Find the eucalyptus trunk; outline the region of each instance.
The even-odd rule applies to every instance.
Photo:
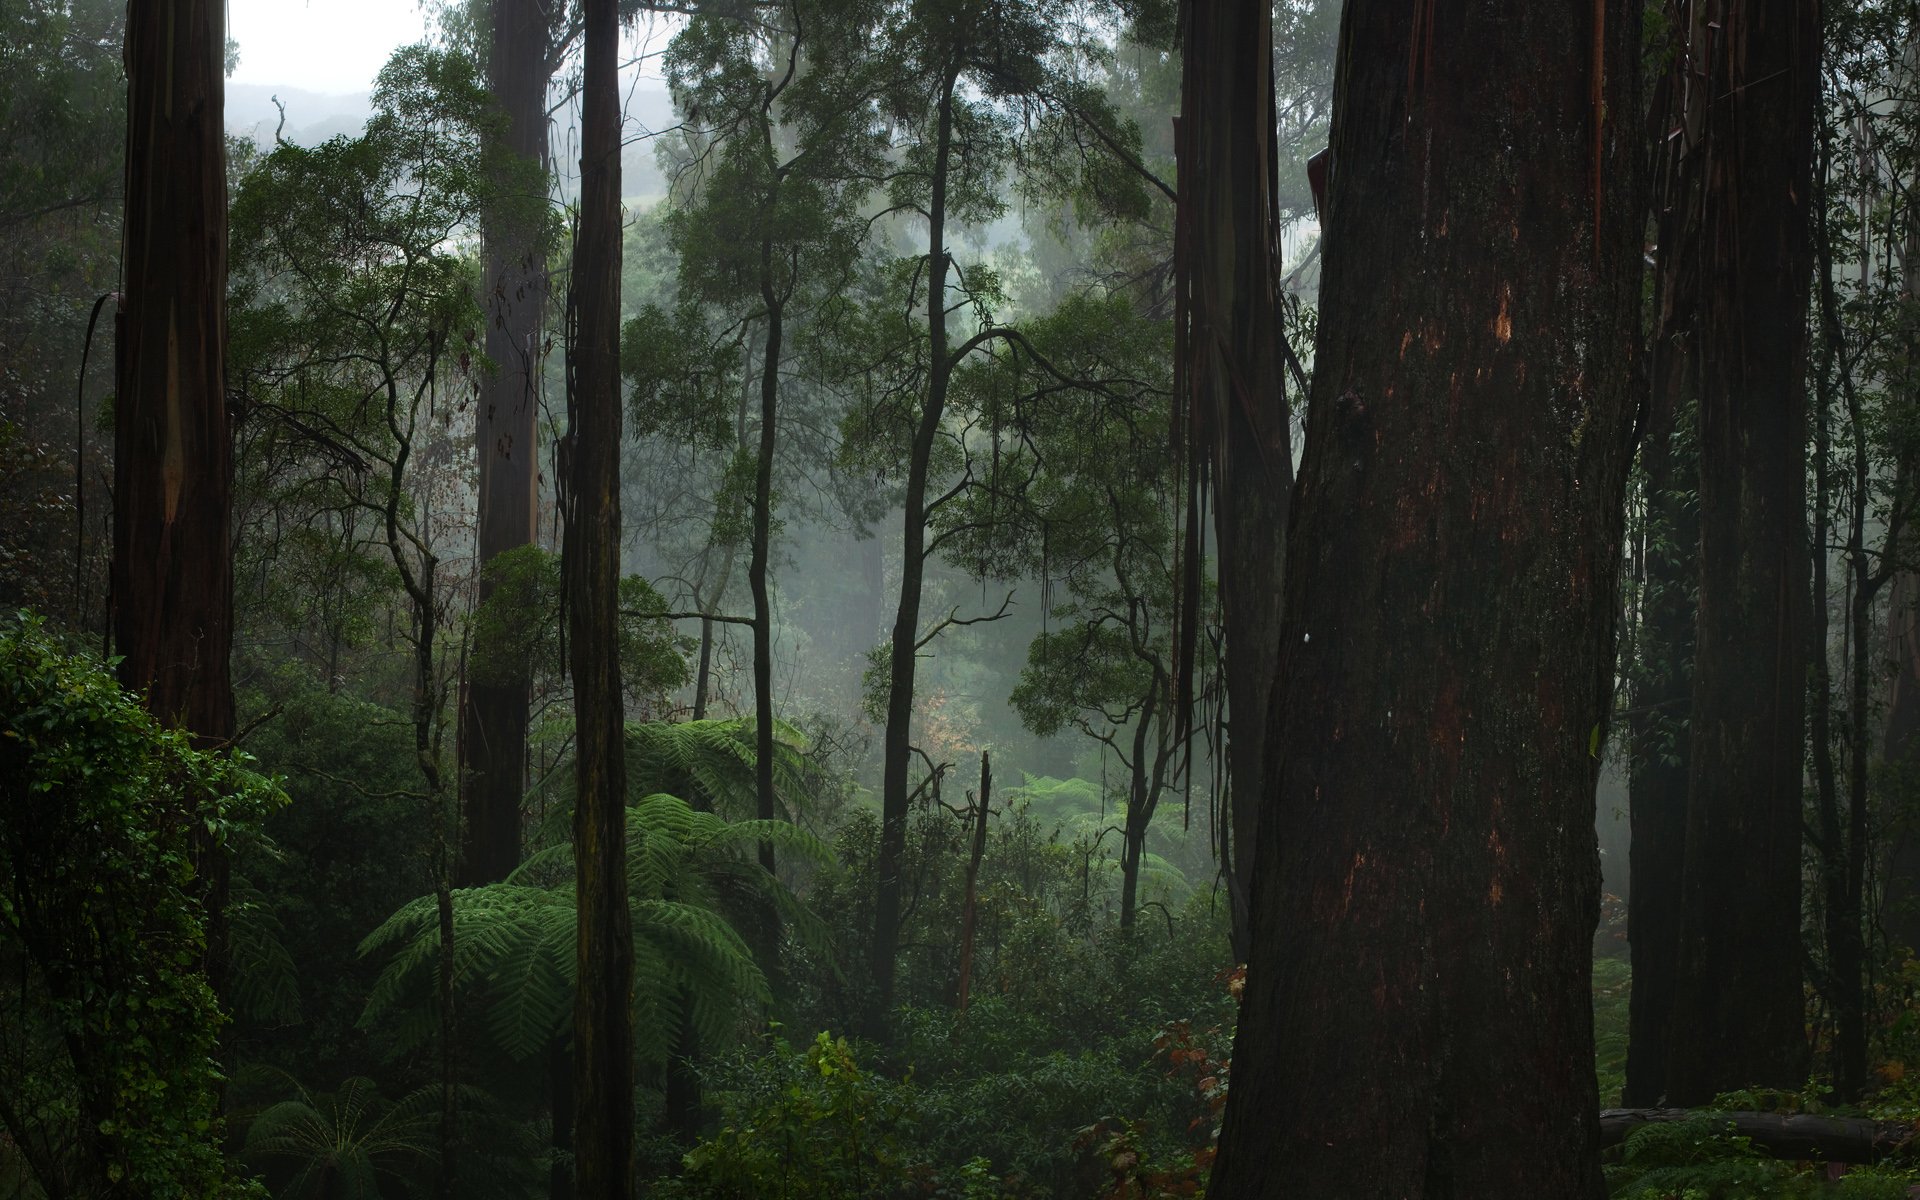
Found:
[[[1285,539],[1293,475],[1280,307],[1277,187],[1278,156],[1272,63],[1272,8],[1262,0],[1187,0],[1182,104],[1179,209],[1185,307],[1180,354],[1191,393],[1190,433],[1207,460],[1213,484],[1229,715],[1227,828],[1223,837],[1235,954],[1244,959],[1249,947],[1248,910],[1257,822],[1265,790],[1267,708],[1278,657]]]
[[[484,214],[486,353],[495,370],[481,379],[475,426],[478,469],[477,552],[480,570],[478,599],[484,604],[496,586],[487,568],[501,553],[533,544],[536,518],[538,400],[546,287],[545,250],[538,225],[528,218],[523,198],[510,197]],[[466,888],[504,879],[520,859],[530,683],[516,656],[476,642],[472,650],[491,664],[485,680],[469,681],[464,691],[459,742],[464,818],[458,880]],[[545,167],[547,154],[546,72],[547,19],[539,0],[492,0],[491,87],[506,117],[505,148],[518,159]]]
[[[633,1191],[634,1133],[632,994],[633,954],[626,871],[624,725],[618,650],[618,585],[620,562],[619,452],[621,437],[618,346],[622,249],[620,174],[621,120],[618,91],[618,14],[616,0],[585,0],[580,219],[573,262],[576,323],[568,514],[564,551],[570,605],[571,665],[576,723],[576,804],[573,824],[578,919],[574,1046],[576,1194],[584,1200],[629,1200]]]
[[[1251,955],[1220,1151],[1207,1194],[1217,1200],[1306,1196],[1363,1200],[1603,1198],[1590,984],[1599,892],[1594,793],[1614,678],[1614,634],[1639,335],[1643,205],[1639,127],[1640,4],[1431,6],[1348,0],[1336,75],[1321,317],[1303,463],[1290,532],[1279,672],[1268,720],[1273,766],[1256,839]]]
[[[226,346],[227,206],[224,101],[225,9],[217,0],[132,0],[127,15],[128,124],[121,308],[117,318],[112,594],[112,626],[122,686],[145,693],[147,707],[164,723],[184,727],[201,747],[223,746],[236,732],[229,668],[233,628],[231,546],[232,445],[224,387]],[[204,964],[215,993],[225,995],[228,950],[226,910],[229,864],[224,848],[196,822],[194,850],[208,927]]]
[[[1807,1062],[1800,925],[1803,780],[1806,740],[1808,557],[1805,505],[1807,316],[1812,263],[1809,218],[1813,124],[1818,92],[1820,29],[1818,0],[1763,5],[1697,0],[1708,35],[1689,48],[1707,104],[1703,176],[1699,353],[1701,568],[1691,729],[1690,796],[1666,1096],[1675,1105],[1703,1105],[1718,1093],[1753,1086],[1795,1088],[1804,1083]]]

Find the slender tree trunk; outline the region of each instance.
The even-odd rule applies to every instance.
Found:
[[[1866,542],[1867,513],[1874,503],[1868,430],[1857,391],[1834,281],[1827,221],[1831,141],[1823,125],[1816,206],[1819,235],[1815,240],[1821,318],[1824,324],[1823,359],[1816,374],[1818,444],[1821,454],[1815,533],[1815,627],[1823,634],[1816,646],[1816,717],[1831,705],[1831,681],[1825,656],[1827,477],[1831,440],[1829,429],[1835,378],[1844,402],[1851,447],[1846,550],[1848,604],[1845,643],[1848,678],[1847,725],[1847,794],[1844,814],[1833,782],[1831,731],[1816,723],[1814,748],[1820,763],[1821,834],[1819,839],[1826,898],[1826,977],[1824,989],[1834,1015],[1834,1088],[1842,1103],[1858,1100],[1867,1085],[1867,969],[1865,871],[1870,844],[1869,745],[1871,728],[1872,630],[1877,596],[1896,570],[1901,521],[1894,521],[1879,555],[1869,555]],[[1895,496],[1905,495],[1903,463],[1892,486]]]
[[[1235,954],[1244,959],[1249,947],[1248,912],[1255,832],[1264,783],[1266,708],[1278,658],[1284,544],[1293,476],[1279,304],[1276,119],[1273,98],[1271,5],[1257,0],[1187,0],[1182,106],[1180,196],[1187,319],[1181,351],[1192,393],[1192,435],[1210,460],[1219,543],[1219,586],[1229,658],[1226,679],[1229,708],[1227,874]]]
[[[1817,0],[1759,6],[1695,0],[1706,6],[1711,38],[1690,51],[1707,97],[1702,247],[1704,287],[1700,306],[1701,569],[1692,720],[1691,780],[1681,922],[1666,1085],[1669,1103],[1696,1106],[1722,1092],[1749,1086],[1798,1087],[1805,1079],[1806,1051],[1800,929],[1802,790],[1805,744],[1807,552],[1805,523],[1806,319],[1812,254],[1808,220],[1820,36]]]
[[[939,97],[929,217],[927,278],[929,358],[928,389],[911,450],[904,501],[901,590],[890,650],[889,693],[883,749],[882,829],[877,865],[877,889],[872,956],[876,1012],[870,1016],[876,1033],[884,1032],[893,1004],[901,914],[911,759],[911,730],[926,549],[926,501],[931,455],[941,422],[951,370],[946,324],[945,301],[948,260],[945,244],[945,202],[953,135],[953,96],[957,74],[950,69]]]
[[[1602,1198],[1593,1050],[1590,946],[1598,915],[1594,748],[1610,712],[1624,489],[1631,453],[1643,222],[1638,112],[1639,4],[1430,7],[1350,0],[1344,14],[1336,79],[1320,329],[1303,467],[1290,534],[1281,660],[1269,715],[1273,776],[1257,835],[1252,956],[1234,1053],[1234,1076],[1210,1198]]]
[[[1670,74],[1661,81],[1654,109],[1662,128],[1682,127],[1684,136],[1666,142],[1656,181],[1658,240],[1648,422],[1639,451],[1646,501],[1634,695],[1631,701],[1629,787],[1630,824],[1628,926],[1632,979],[1624,1103],[1645,1106],[1663,1099],[1679,932],[1689,779],[1691,687],[1698,572],[1697,321],[1699,294],[1702,111],[1692,98],[1686,58],[1677,54]],[[1699,16],[1679,10],[1676,23]]]
[[[546,284],[545,250],[538,225],[526,218],[523,197],[510,197],[487,212],[483,237],[486,260],[486,353],[497,369],[482,379],[475,423],[479,472],[477,531],[480,601],[486,601],[495,588],[487,568],[500,553],[532,544],[535,534],[538,397]],[[464,691],[459,742],[465,818],[457,880],[465,888],[503,879],[519,861],[530,682],[519,672],[510,680],[470,681]],[[540,0],[492,0],[491,86],[507,117],[506,147],[520,159],[545,167],[547,150],[546,85],[547,18]],[[473,649],[499,667],[513,658],[478,644]]]
[[[574,824],[578,918],[578,972],[574,1019],[576,1189],[582,1200],[626,1200],[633,1194],[634,1136],[632,996],[633,960],[626,878],[624,724],[619,664],[617,587],[620,571],[619,453],[621,438],[618,349],[621,263],[620,114],[618,94],[618,15],[615,0],[585,0],[581,210],[573,264],[577,319],[572,411],[570,504],[564,547],[571,608],[571,667],[576,713],[576,804]]]
[[[978,901],[977,889],[979,872],[987,845],[990,815],[991,777],[990,754],[983,750],[981,757],[981,773],[978,796],[973,812],[973,829],[964,886],[956,1008],[963,1015],[967,1007],[971,988]]]
[[[776,817],[773,775],[774,739],[772,688],[771,610],[768,579],[772,493],[772,469],[776,446],[780,365],[783,335],[783,303],[775,289],[772,273],[772,242],[764,241],[761,248],[761,291],[766,310],[767,327],[763,356],[760,396],[760,426],[757,455],[749,581],[754,604],[753,636],[756,731],[755,777],[758,819],[769,821]],[[759,861],[770,875],[776,871],[775,852],[770,840],[759,843]]]

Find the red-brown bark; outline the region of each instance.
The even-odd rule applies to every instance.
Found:
[[[224,387],[227,192],[224,134],[224,9],[214,0],[134,0],[128,12],[127,47],[129,98],[122,305],[117,324],[114,550],[112,565],[115,646],[123,685],[146,691],[148,707],[164,721],[185,726],[204,743],[223,742],[234,730],[229,672],[232,620],[230,525],[232,454]]]
[[[1252,954],[1212,1197],[1601,1198],[1591,1004],[1591,941],[1599,910],[1594,788],[1614,676],[1613,639],[1639,330],[1642,192],[1637,131],[1640,5],[1621,0],[1585,5],[1481,6],[1349,0],[1337,68],[1321,316],[1306,447],[1290,532],[1280,668],[1269,715],[1271,780],[1257,835]]]

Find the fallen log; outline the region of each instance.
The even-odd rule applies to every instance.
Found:
[[[1875,1164],[1906,1148],[1917,1133],[1914,1122],[1759,1112],[1721,1112],[1676,1108],[1604,1109],[1600,1114],[1602,1149],[1618,1145],[1635,1129],[1650,1123],[1683,1121],[1697,1118],[1711,1122],[1717,1128],[1751,1140],[1754,1147],[1775,1158],[1859,1164]]]

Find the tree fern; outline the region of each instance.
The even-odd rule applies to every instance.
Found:
[[[818,863],[831,863],[831,849],[807,832],[785,822],[729,822],[668,794],[647,795],[628,808],[629,868],[634,940],[637,1050],[650,1059],[663,1062],[683,1021],[691,1021],[702,1037],[719,1041],[738,1020],[743,1006],[768,999],[767,978],[738,930],[750,908],[741,899],[753,897],[795,922],[796,929],[824,938],[824,926],[785,888],[747,857],[762,839]],[[538,853],[503,882],[452,892],[455,987],[479,1002],[488,1034],[502,1052],[519,1062],[530,1059],[569,1029],[576,976],[575,909],[571,848],[563,845]],[[391,953],[370,991],[362,1025],[395,1015],[402,1044],[431,1031],[432,1023],[411,1018],[426,1009],[440,946],[435,897],[423,896],[402,907],[362,942],[361,954]]]
[[[243,1151],[249,1159],[292,1159],[296,1174],[278,1194],[287,1200],[316,1196],[346,1200],[379,1200],[381,1176],[398,1176],[432,1158],[431,1089],[421,1089],[394,1103],[384,1099],[370,1080],[350,1077],[334,1094],[317,1096],[295,1083],[296,1096],[261,1111],[248,1126]]]

